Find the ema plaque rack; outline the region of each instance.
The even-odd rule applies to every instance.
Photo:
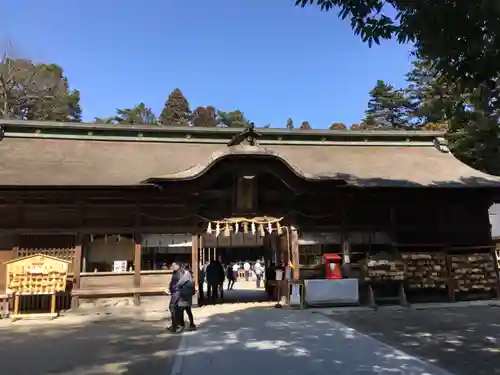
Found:
[[[56,308],[56,294],[66,290],[69,262],[65,260],[42,254],[35,254],[31,256],[15,259],[5,263],[7,268],[6,277],[7,293],[14,297],[14,307],[11,316],[12,320],[16,320],[33,315],[42,316],[47,316],[53,318],[57,317]],[[51,296],[50,307],[50,312],[38,314],[24,314],[20,309],[20,296],[34,296],[36,295],[47,295]]]

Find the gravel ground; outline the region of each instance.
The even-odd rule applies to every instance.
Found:
[[[456,375],[493,375],[500,374],[500,307],[468,307],[452,308],[421,310],[369,311],[333,313],[327,315],[337,321],[399,349],[433,363],[442,368]]]
[[[108,318],[62,317],[53,321],[23,321],[0,325],[0,373],[20,375],[89,375],[112,374],[142,375],[147,374],[170,374],[175,353],[180,341],[180,335],[170,335],[165,330],[166,322],[160,320],[152,321],[107,317]]]

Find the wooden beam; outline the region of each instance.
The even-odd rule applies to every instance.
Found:
[[[82,228],[74,227],[30,227],[20,228],[16,227],[6,228],[0,228],[0,234],[5,233],[32,235],[63,234],[72,235],[79,231],[82,234],[114,234],[112,233],[121,234],[133,234],[136,228],[132,225],[128,226],[106,226],[87,226]],[[143,233],[188,233],[196,232],[199,228],[196,226],[143,226]]]

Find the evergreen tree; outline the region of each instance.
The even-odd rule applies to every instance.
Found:
[[[304,130],[311,130],[312,128],[308,121],[303,121],[301,124],[299,129]]]
[[[176,88],[171,92],[161,113],[160,118],[160,123],[166,126],[188,126],[191,113],[188,101],[179,88]]]
[[[457,94],[458,90],[453,85],[447,84],[445,80],[442,80],[438,72],[430,61],[423,59],[413,61],[413,69],[407,74],[406,78],[408,85],[406,92],[410,103],[412,120],[417,124],[445,124],[452,115],[455,106],[460,100],[460,96]]]
[[[78,91],[69,89],[68,80],[60,66],[53,64],[37,64],[27,59],[12,59],[5,54],[0,60],[0,118],[7,118],[27,120],[68,121],[76,122],[81,121],[80,95]]]
[[[294,127],[294,122],[292,118],[288,118],[286,124],[286,128],[289,129],[293,129]]]
[[[144,103],[140,103],[140,104],[132,108],[122,109],[117,109],[117,114],[114,119],[115,123],[123,124],[146,125],[154,125],[158,124],[158,120],[156,116],[151,109],[147,107]]]
[[[334,123],[330,126],[329,130],[346,130],[347,128],[345,124],[341,123]]]
[[[198,127],[213,127],[217,126],[218,122],[217,115],[217,110],[212,106],[202,107],[200,106],[195,109],[192,114],[191,119],[191,125]]]
[[[218,116],[220,125],[227,127],[231,127],[240,128],[244,127],[248,124],[248,120],[245,117],[243,112],[239,110],[235,110],[229,112],[219,111]]]
[[[402,90],[396,90],[392,85],[386,84],[383,80],[378,80],[376,86],[369,92],[370,98],[368,104],[368,109],[365,111],[366,117],[363,122],[367,128],[378,129],[386,129],[390,128],[397,129],[404,129],[408,127],[408,112],[410,107],[409,102]]]
[[[489,99],[481,89],[477,89],[466,97],[462,97],[462,101],[455,104],[452,114],[447,122],[449,145],[454,155],[463,162],[483,172],[495,175],[500,175],[500,112],[498,106],[498,92],[492,91],[489,92]]]

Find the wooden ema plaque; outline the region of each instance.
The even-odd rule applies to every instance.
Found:
[[[51,295],[50,312],[49,317],[56,317],[55,307],[56,301],[56,293],[66,291],[66,286],[69,262],[65,260],[42,254],[37,254],[26,257],[15,259],[5,263],[6,265],[6,279],[7,293],[14,296],[14,310],[12,316],[13,320],[19,319],[28,314],[20,314],[19,309],[19,301],[21,295]],[[38,315],[48,315],[46,314],[35,314]]]

